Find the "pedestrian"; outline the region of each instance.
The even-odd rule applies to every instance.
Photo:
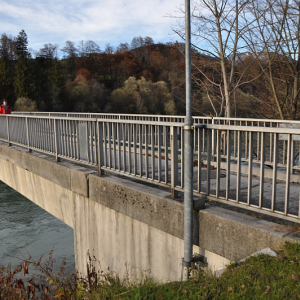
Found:
[[[3,103],[0,107],[0,114],[11,114],[11,107],[8,105],[6,100],[4,98]]]

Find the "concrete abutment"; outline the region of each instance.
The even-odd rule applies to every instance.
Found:
[[[181,275],[181,261],[183,254],[183,203],[170,199],[170,193],[159,188],[148,186],[114,176],[108,176],[98,177],[96,171],[68,162],[55,162],[54,158],[47,155],[33,152],[28,154],[24,149],[14,146],[8,147],[5,143],[0,143],[0,180],[7,184],[20,193],[74,229],[74,244],[77,269],[84,275],[86,271],[87,252],[96,257],[100,262],[102,270],[108,268],[116,272],[122,277],[128,272],[132,279],[146,273],[160,281],[179,280]],[[218,207],[208,206],[205,210],[195,213],[196,223],[194,237],[194,252],[205,256],[210,269],[214,270],[223,269],[225,265],[232,261],[240,260],[263,248],[270,247],[275,249],[286,240],[294,240],[287,227],[258,219]]]

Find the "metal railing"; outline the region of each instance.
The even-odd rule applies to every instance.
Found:
[[[214,200],[294,221],[300,222],[299,189],[300,173],[299,161],[300,129],[286,127],[292,123],[297,127],[299,122],[285,122],[274,120],[207,118],[194,118],[194,195],[203,194]],[[170,188],[173,197],[184,188],[184,142],[183,118],[173,119],[163,116],[142,116],[132,115],[115,118],[111,114],[107,118],[75,116],[63,117],[44,115],[40,116],[15,114],[0,116],[0,140],[26,147],[29,151],[33,150],[45,152],[54,156],[58,159],[64,158],[97,167],[100,175],[105,171],[119,174]]]

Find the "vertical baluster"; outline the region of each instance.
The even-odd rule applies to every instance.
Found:
[[[262,206],[264,190],[264,174],[265,156],[265,133],[263,132],[261,132],[261,154],[260,171],[260,186],[259,203],[259,208],[263,207]],[[258,135],[259,137],[259,134]]]
[[[202,171],[201,173],[202,159],[202,155],[201,150],[202,152],[201,145],[201,138],[202,140],[201,133],[202,129],[200,128],[194,130],[197,132],[198,139],[197,140],[197,146],[198,150],[197,157],[198,164],[197,179],[197,192],[200,193],[202,189],[201,188],[201,181],[202,181],[201,177]]]
[[[132,124],[128,124],[128,170],[129,174],[132,174],[132,150],[131,152],[132,146]]]
[[[107,167],[109,166],[107,153],[107,122],[103,123],[103,164],[106,168]]]
[[[286,154],[286,140],[283,140],[282,143],[282,162],[281,160],[283,166],[284,164],[285,166]]]
[[[177,197],[178,195],[178,191],[177,193],[176,188],[178,181],[178,153],[177,144],[178,138],[177,127],[171,126],[171,130],[170,134],[171,138],[171,195],[173,199]]]
[[[39,149],[40,149],[40,128],[39,123],[40,125],[40,120],[38,119],[35,120],[36,124],[36,148]]]
[[[161,175],[162,163],[161,154],[162,156],[161,147],[162,140],[161,138],[162,130],[162,126],[160,125],[156,126],[158,127],[158,147],[157,149],[158,153],[157,151],[158,159],[158,179],[157,177],[158,182],[161,182]]]
[[[70,131],[71,139],[71,155],[73,159],[76,159],[75,143],[74,138],[74,120],[71,120],[70,123],[70,127],[71,133]]]
[[[207,132],[207,195],[210,195],[211,179],[211,161],[212,145],[211,143],[213,138],[212,135],[212,131],[208,129]]]
[[[270,133],[270,162],[272,162],[273,152],[273,135],[274,134]],[[273,124],[271,122],[270,124],[270,128],[272,128]],[[275,139],[275,136],[274,137]]]
[[[291,167],[291,153],[292,135],[290,134],[288,134],[287,147],[287,156],[286,173],[286,177],[285,196],[285,201],[284,214],[287,215],[288,213],[289,205],[290,189],[290,185]]]
[[[260,146],[261,144],[260,139],[260,135],[261,134],[257,133],[257,151],[256,156],[257,154],[257,159],[259,162],[260,152]]]
[[[51,130],[50,132],[51,128],[51,121],[52,120],[48,119],[46,121],[46,134],[47,140],[46,138],[47,149],[45,149],[49,152],[51,152]]]
[[[141,178],[143,175],[143,171],[142,158],[143,148],[142,150],[143,146],[142,137],[143,131],[142,133],[143,126],[141,123],[138,128],[139,128],[139,169],[140,173],[139,174]]]
[[[66,135],[67,133],[66,124],[66,120],[63,120],[63,142],[64,140],[63,145],[63,152],[64,150],[63,154],[66,158],[67,155],[67,144],[66,137],[67,139]]]
[[[295,141],[293,139],[293,135],[291,138],[291,149],[290,156],[291,154],[290,165],[291,163],[290,169],[291,175],[292,175],[294,171],[293,166],[294,168],[295,154],[295,150],[294,152],[295,146]]]
[[[122,151],[121,142],[121,123],[118,122],[117,125],[117,132],[118,154],[118,169],[120,172],[122,168],[121,165],[122,165],[121,162],[121,155]]]
[[[126,143],[127,139],[126,130],[126,125],[128,124],[124,123],[122,125],[122,130],[123,146],[123,171],[126,172],[127,165],[126,158]]]
[[[145,173],[146,171],[145,177],[148,178],[149,178],[149,161],[148,157],[149,149],[149,144],[148,146],[149,142],[149,126],[147,125],[144,126],[145,130]]]
[[[220,151],[221,153],[220,144],[221,134],[220,130],[216,130],[216,195],[214,195],[218,198],[219,197],[220,189]]]
[[[153,125],[151,125],[151,160],[152,176],[152,182],[155,178],[155,140],[154,142],[155,136],[155,131],[156,127]]]
[[[169,174],[168,167],[168,129],[170,128],[165,126],[163,129],[164,133],[163,139],[165,148],[165,156],[164,160],[165,164],[165,183],[167,184],[169,182],[168,179],[168,172]]]
[[[181,137],[180,141],[181,147],[180,146],[181,156],[181,183],[180,187],[183,188],[184,188],[184,161],[185,163],[184,156],[184,130],[182,130],[182,127],[178,127],[178,129],[180,132],[180,139]]]
[[[76,148],[76,156],[77,154],[76,159],[78,160],[80,159],[80,155],[79,142],[79,133],[78,131],[79,121],[76,121],[74,125],[75,126],[74,130],[75,130]]]
[[[94,164],[97,162],[97,158],[95,156],[97,152],[97,142],[96,144],[97,135],[95,126],[95,122],[93,121],[91,121],[92,132],[91,141],[91,149],[92,159],[91,163]]]
[[[67,152],[67,157],[71,157],[71,148],[70,133],[70,121],[68,120],[66,120],[66,134],[67,150],[66,148]]]
[[[55,151],[56,159],[57,163],[59,161],[60,149],[60,131],[59,120],[54,120],[54,127],[55,143]]]
[[[82,122],[86,123],[85,130],[85,135],[84,133],[85,141],[86,148],[87,162],[90,162],[90,122],[88,121],[84,121]],[[87,115],[81,114],[80,118],[86,118],[86,116]]]
[[[104,165],[104,153],[103,144],[104,146],[103,139],[103,122],[99,122],[97,121],[98,139],[98,174],[99,176],[103,175],[102,165],[103,167]]]
[[[278,161],[278,154],[279,150],[278,139],[278,134],[276,133],[274,133],[274,151],[273,156],[274,154],[273,161],[273,167],[272,186],[272,194],[271,211],[273,212],[275,208],[276,198],[276,194],[277,176],[277,171],[278,165],[277,167]]]
[[[137,133],[138,135],[137,127],[138,125],[137,124],[133,124],[133,173],[136,177],[137,173]]]
[[[230,170],[231,166],[231,131],[229,130],[227,130],[226,138],[227,140],[226,145],[227,149],[226,150],[227,154],[227,158],[226,177],[226,199],[227,201],[230,197],[230,184],[231,174]]]
[[[30,143],[29,128],[29,122],[27,116],[26,118],[26,132],[27,142],[27,146],[28,152],[31,152]]]
[[[39,133],[40,131],[39,138],[39,149],[42,150],[44,149],[44,124],[43,119],[39,119],[39,126],[40,130]]]
[[[109,168],[112,169],[112,159],[111,142],[112,134],[111,130],[112,126],[112,123],[108,122],[107,125],[107,135],[108,147],[107,152],[108,150],[108,160]]]
[[[253,132],[249,132],[249,151],[248,156],[249,154],[248,163],[248,188],[247,201],[247,205],[249,205],[251,204],[252,192],[252,187],[253,169]]]
[[[241,179],[241,166],[242,148],[242,133],[243,132],[239,131],[237,133],[237,148],[238,152],[237,163],[237,179],[236,196],[236,201],[239,202],[240,198]]]
[[[116,149],[116,139],[117,135],[116,132],[116,128],[117,124],[116,123],[112,123],[112,128],[113,144],[113,168],[115,171],[117,166]]]

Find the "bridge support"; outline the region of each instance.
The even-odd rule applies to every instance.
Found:
[[[113,176],[98,176],[96,172],[71,163],[62,161],[58,163],[47,155],[35,153],[27,153],[26,149],[21,149],[14,146],[8,147],[0,142],[0,180],[9,185],[29,199],[63,221],[74,229],[76,266],[80,273],[86,274],[87,251],[96,257],[100,262],[101,267],[104,271],[108,268],[118,273],[122,279],[128,273],[131,279],[138,279],[146,274],[160,281],[180,280],[181,274],[182,249],[184,245],[183,236],[184,210],[182,202],[170,199],[169,191],[140,184]],[[286,227],[217,207],[209,207],[199,212],[193,211],[194,228],[192,233],[193,243],[192,251],[205,257],[210,270],[215,271],[223,268],[231,261],[236,261],[244,258],[255,252],[267,247],[275,248],[286,240],[294,240]],[[214,227],[214,235],[210,234]]]

